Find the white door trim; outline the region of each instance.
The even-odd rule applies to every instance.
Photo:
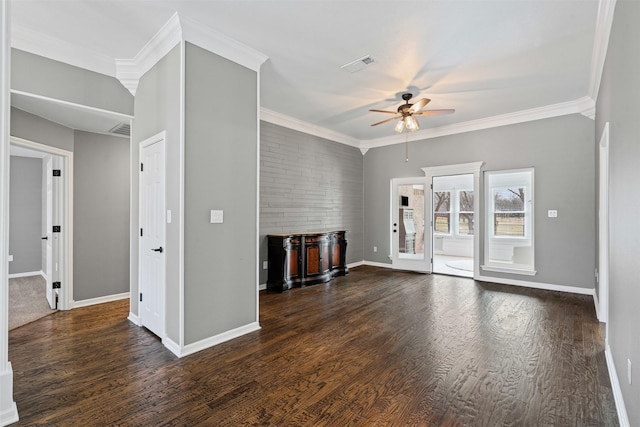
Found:
[[[62,185],[62,200],[60,200],[62,207],[62,228],[63,246],[62,248],[63,264],[60,268],[61,272],[60,278],[61,286],[59,293],[58,310],[68,310],[74,308],[73,293],[73,181],[74,177],[73,160],[73,152],[54,147],[17,137],[10,136],[10,144],[61,157],[63,162]]]
[[[599,321],[606,323],[608,322],[609,290],[609,191],[609,122],[606,122],[603,131],[599,144],[599,235],[598,240],[599,244],[598,267],[598,308],[597,312]]]
[[[474,218],[476,218],[476,223],[474,227],[474,279],[480,278],[480,237],[478,232],[480,223],[479,221],[480,215],[480,197],[482,197],[480,190],[480,172],[484,161],[467,163],[428,167],[421,168],[430,183],[432,183],[435,176],[443,176],[473,174],[474,204]],[[433,241],[431,229],[430,234],[431,242]]]

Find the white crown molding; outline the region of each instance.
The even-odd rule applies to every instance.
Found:
[[[116,77],[116,67],[112,58],[89,49],[81,47],[24,27],[17,24],[12,24],[11,44],[13,48],[29,52],[44,57],[78,67],[113,77]]]
[[[291,129],[306,133],[311,135],[327,139],[357,148],[361,148],[361,141],[343,134],[297,119],[291,117],[265,108],[260,108],[260,119],[265,121],[271,123]]]
[[[589,90],[589,95],[593,100],[597,100],[603,70],[606,57],[616,2],[618,0],[600,0],[599,2],[591,64],[591,72]]]
[[[194,44],[245,67],[258,72],[261,66],[268,58],[268,56],[219,32],[212,29],[196,21],[182,17],[180,21],[182,25],[183,36],[184,40]]]
[[[133,59],[115,59],[116,77],[135,97],[135,95],[140,78],[173,49],[182,39],[182,29],[179,16],[176,12],[145,45],[136,55]]]
[[[116,77],[134,96],[136,91],[140,78],[182,41],[187,41],[191,43],[257,72],[261,66],[269,57],[198,22],[182,17],[176,12],[139,52],[133,59],[115,59]]]
[[[577,100],[541,107],[475,120],[450,125],[427,129],[409,134],[400,134],[376,139],[361,141],[360,149],[367,149],[403,143],[406,141],[415,141],[468,132],[526,122],[543,119],[578,113],[582,114],[595,108],[595,102],[589,97],[584,97]]]

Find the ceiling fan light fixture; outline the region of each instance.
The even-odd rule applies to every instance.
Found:
[[[419,124],[417,120],[412,116],[407,116],[404,120],[406,123],[406,129],[413,132],[418,130],[419,128]]]
[[[403,130],[405,125],[404,118],[402,120],[398,121],[398,122],[395,127],[394,130],[399,133],[402,133]]]

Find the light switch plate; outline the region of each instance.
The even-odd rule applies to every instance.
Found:
[[[213,223],[223,223],[223,210],[211,210],[210,218],[210,222]]]
[[[558,211],[556,210],[548,210],[548,217],[551,218],[556,218],[558,215]]]

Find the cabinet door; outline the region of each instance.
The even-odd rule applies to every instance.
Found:
[[[300,244],[291,244],[287,246],[286,255],[286,259],[285,263],[286,267],[285,274],[286,278],[288,281],[300,278]]]
[[[329,241],[328,237],[326,236],[315,236],[307,238],[305,244],[305,277],[315,276],[327,274],[330,269],[330,264]]]

